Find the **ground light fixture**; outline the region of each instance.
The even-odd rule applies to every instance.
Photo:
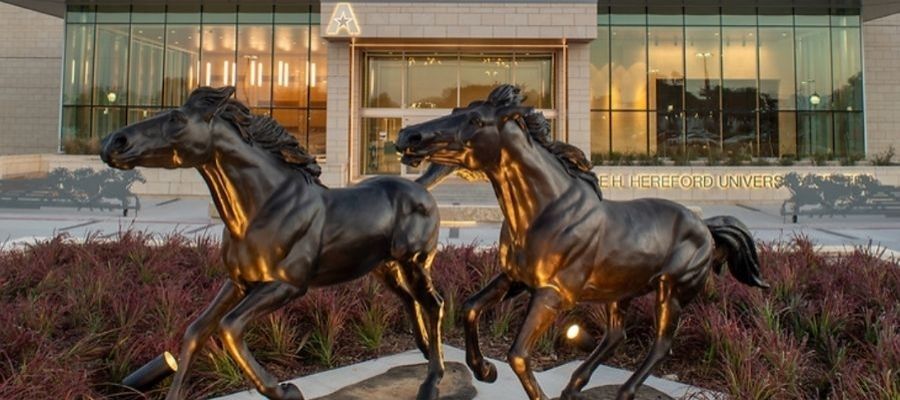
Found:
[[[155,386],[178,370],[177,360],[170,352],[166,351],[126,377],[122,382],[122,385],[143,393]]]
[[[582,329],[578,323],[572,323],[565,329],[565,339],[571,346],[585,352],[591,352],[596,346],[596,342],[593,337]]]

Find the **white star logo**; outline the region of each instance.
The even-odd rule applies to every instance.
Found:
[[[331,36],[344,35],[355,36],[360,34],[360,29],[350,3],[337,3],[332,13],[331,19],[326,31],[326,35]]]

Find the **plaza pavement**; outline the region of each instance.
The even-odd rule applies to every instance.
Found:
[[[209,197],[141,197],[143,209],[124,218],[120,211],[78,210],[67,208],[24,209],[0,208],[0,243],[24,242],[65,232],[75,238],[91,234],[102,236],[112,236],[123,230],[131,229],[160,234],[179,233],[189,237],[205,236],[220,237],[223,230],[222,222],[209,216]],[[704,217],[727,214],[736,216],[748,225],[758,239],[766,242],[788,240],[797,235],[805,235],[818,244],[828,246],[878,245],[900,252],[900,218],[892,218],[878,215],[816,218],[802,216],[796,225],[779,215],[780,203],[688,204],[700,208]],[[484,183],[474,184],[450,181],[437,187],[433,192],[441,206],[472,207],[496,207],[496,201],[489,185]],[[495,243],[499,235],[499,224],[495,222],[461,221],[446,221],[440,229],[441,244],[470,244],[489,245]]]

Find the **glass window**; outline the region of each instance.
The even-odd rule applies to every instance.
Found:
[[[834,9],[834,15],[831,16],[831,25],[839,27],[856,27],[860,26],[860,17],[858,9]]]
[[[242,24],[246,23],[257,24],[273,24],[273,6],[270,4],[243,4],[239,6],[238,23]]]
[[[598,7],[597,24],[600,25],[609,25],[610,21],[609,8],[607,7]]]
[[[756,154],[757,142],[757,130],[756,113],[752,111],[731,111],[734,109],[724,109],[726,110],[723,114],[723,138],[722,142],[723,148],[726,152],[738,152],[746,154]]]
[[[93,65],[94,33],[94,25],[67,24],[66,30],[65,68],[63,90],[64,94],[63,99],[64,104],[91,104],[91,92]]]
[[[464,106],[475,100],[484,100],[493,88],[500,84],[512,83],[512,73],[511,69],[512,57],[505,55],[477,54],[463,54],[460,59],[460,104]]]
[[[611,24],[616,25],[647,25],[647,15],[646,15],[643,7],[612,7],[611,12]]]
[[[592,111],[590,116],[591,138],[591,152],[592,160],[596,159],[598,156],[604,158],[607,156],[610,151],[610,119],[608,111]]]
[[[320,34],[320,28],[317,24],[311,27],[311,40],[309,44],[311,59],[308,68],[310,99],[310,107],[325,107],[327,100],[327,81],[328,73],[327,50],[327,42]]]
[[[720,16],[718,7],[710,6],[704,7],[686,7],[685,12],[685,24],[691,26],[716,26],[720,25]]]
[[[760,27],[758,39],[760,90],[759,108],[764,111],[785,110],[791,110],[796,108],[795,90],[794,48],[793,29],[789,27]]]
[[[552,57],[545,55],[526,53],[518,53],[515,55],[514,70],[514,83],[521,87],[522,91],[525,96],[525,105],[537,108],[548,109],[554,107],[553,102],[553,66]]]
[[[845,111],[861,110],[863,106],[863,90],[862,69],[861,65],[862,57],[860,50],[860,28],[832,28],[833,85],[834,91],[833,102],[834,110]]]
[[[726,27],[722,31],[723,39],[723,109],[730,110],[752,111],[756,109],[757,93],[757,56],[756,28]]]
[[[407,67],[406,100],[406,108],[452,108],[457,106],[457,86],[458,56],[438,53],[413,53],[406,56]]]
[[[129,77],[129,105],[152,106],[157,106],[161,104],[162,98],[163,65],[163,53],[165,45],[165,27],[161,25],[132,25],[130,56],[129,64],[131,69]]]
[[[805,157],[817,154],[832,154],[833,145],[832,116],[830,112],[807,112],[798,112],[798,143],[799,155]]]
[[[169,24],[177,23],[178,24],[197,24],[201,22],[201,10],[199,5],[191,4],[168,4],[166,12],[166,22]]]
[[[793,26],[793,10],[789,7],[765,7],[759,9],[758,20],[759,25],[764,26]]]
[[[263,74],[274,77],[273,102],[275,107],[301,107],[306,106],[307,102],[306,68],[309,43],[309,26],[276,26],[275,30],[274,63],[268,65],[272,70],[265,70]]]
[[[610,29],[607,27],[599,27],[597,38],[591,43],[590,52],[591,59],[590,72],[590,85],[591,109],[610,109],[610,100],[609,96],[610,84],[609,41]]]
[[[275,24],[310,24],[310,5],[284,4],[276,4],[275,8],[274,19]]]
[[[203,24],[217,23],[228,24],[234,24],[237,20],[236,8],[234,5],[216,4],[212,4],[203,6],[202,20]]]
[[[367,65],[365,81],[365,106],[376,108],[401,108],[402,100],[403,64],[403,58],[399,55],[388,54],[384,55],[372,54],[367,59]]]
[[[401,171],[400,159],[395,146],[395,142],[402,123],[402,118],[364,118],[362,122],[362,141],[361,145],[362,175],[377,174],[389,174],[398,175]]]
[[[650,150],[651,154],[656,154],[662,157],[672,157],[678,154],[683,145],[683,130],[684,124],[682,112],[660,110],[655,113],[651,113],[650,128],[650,133],[656,136],[650,140],[651,149]]]
[[[305,147],[307,139],[306,113],[304,109],[299,109],[293,108],[289,109],[283,108],[275,108],[272,112],[272,117],[283,127],[296,138],[299,143]]]
[[[647,62],[646,29],[641,27],[613,27],[611,35],[611,64],[612,74],[611,101],[613,109],[623,109],[642,110],[647,108]]]
[[[93,111],[92,134],[93,138],[102,139],[107,135],[125,126],[126,124],[126,113],[124,107],[94,107]]]
[[[91,107],[75,107],[65,106],[62,111],[62,128],[61,135],[63,151],[68,154],[97,154],[92,151],[91,128]],[[97,149],[99,152],[99,141],[95,141]]]
[[[97,25],[97,35],[94,88],[93,92],[94,104],[103,105],[125,105],[127,101],[127,92],[128,74],[127,67],[128,61],[129,31],[127,25]]]
[[[718,111],[705,110],[707,111],[691,111],[686,113],[685,124],[685,144],[690,154],[694,154],[700,156],[704,156],[708,155],[711,149],[719,149],[721,144],[720,137],[720,115]]]
[[[127,123],[130,124],[144,120],[154,116],[162,110],[160,108],[150,107],[129,107],[127,115]]]
[[[805,110],[827,110],[831,108],[831,98],[832,68],[830,34],[829,28],[816,28],[806,27],[804,28],[796,28],[796,48],[798,91],[798,108]]]
[[[166,17],[165,6],[161,5],[132,5],[131,24],[160,24],[165,23]]]
[[[798,8],[795,11],[794,21],[796,26],[829,26],[830,18],[827,14],[827,9],[817,8],[812,9]]]
[[[685,97],[686,101],[685,108],[692,110],[719,110],[719,104],[721,45],[719,28],[689,27],[686,30],[686,73],[687,77]]]
[[[98,6],[96,17],[96,23],[110,23],[115,24],[124,23],[126,24],[130,22],[130,7],[126,5],[106,5],[102,6]]]
[[[203,30],[201,59],[203,64],[201,68],[201,81],[203,86],[227,86],[236,84],[236,64],[235,60],[236,40],[235,25],[204,25]]]
[[[65,21],[72,23],[91,23],[95,22],[95,17],[94,6],[84,5],[69,5],[66,12]]]
[[[682,94],[684,87],[684,39],[682,27],[650,27],[648,32],[649,64],[649,83],[650,108],[668,113],[679,112],[683,109],[683,101]]]
[[[647,153],[647,112],[641,112],[629,111],[627,112],[612,112],[612,151],[622,153]]]
[[[200,85],[200,62],[199,58],[200,50],[200,27],[196,25],[167,25],[164,88],[165,97],[164,106],[178,106],[182,105],[191,91]]]
[[[655,6],[649,8],[648,15],[648,25],[661,25],[682,26],[684,23],[684,18],[681,7],[667,7]]]
[[[760,140],[759,157],[772,157],[793,156],[797,156],[797,121],[795,112],[761,112],[760,117],[759,132]]]
[[[834,112],[834,118],[835,154],[842,157],[864,155],[865,153],[864,122],[863,113],[859,112]]]
[[[310,153],[316,155],[326,155],[326,134],[327,112],[326,110],[314,110],[309,110],[308,137],[307,148]]]
[[[272,62],[272,25],[240,25],[238,37],[237,74],[236,83],[237,87],[236,98],[251,107],[271,107],[272,79],[273,75]],[[305,69],[304,64],[299,63],[292,68]]]

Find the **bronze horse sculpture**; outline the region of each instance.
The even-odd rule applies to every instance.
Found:
[[[186,375],[202,344],[217,330],[225,348],[258,390],[269,399],[304,399],[299,389],[291,384],[280,384],[254,358],[243,340],[247,324],[274,311],[306,293],[308,289],[346,282],[373,271],[388,289],[400,298],[411,318],[416,343],[428,360],[428,375],[418,392],[418,399],[437,399],[437,386],[444,373],[441,346],[442,301],[432,285],[430,270],[437,243],[439,220],[436,202],[423,185],[402,178],[384,177],[371,178],[349,189],[328,189],[318,181],[320,170],[313,156],[309,155],[285,129],[267,116],[252,116],[247,107],[231,98],[235,89],[202,87],[193,91],[184,105],[126,127],[107,136],[102,143],[101,159],[114,168],[131,169],[137,166],[156,168],[196,168],[207,184],[225,227],[222,242],[223,260],[230,276],[213,300],[184,333],[178,368],[166,399],[180,399]]]
[[[611,356],[615,347],[624,340],[623,319],[631,299],[655,290],[657,307],[655,344],[643,363],[619,390],[618,399],[629,399],[669,350],[682,309],[702,290],[711,270],[719,271],[724,263],[741,283],[764,288],[754,241],[746,227],[732,216],[702,220],[680,204],[660,199],[644,199],[620,202],[602,199],[597,180],[582,152],[573,146],[551,140],[549,125],[542,114],[523,106],[519,88],[505,84],[493,90],[486,101],[477,101],[446,116],[402,129],[397,144],[406,164],[417,165],[424,160],[449,166],[483,172],[492,185],[506,219],[501,229],[499,257],[503,272],[464,304],[467,363],[478,380],[492,382],[497,378],[496,368],[482,357],[478,340],[478,318],[483,311],[524,290],[532,293],[527,315],[507,357],[530,399],[547,399],[532,373],[529,357],[535,344],[560,313],[570,309],[578,302],[604,302],[608,317],[604,339],[575,372],[562,394],[562,399],[573,399],[584,387],[599,364]]]

